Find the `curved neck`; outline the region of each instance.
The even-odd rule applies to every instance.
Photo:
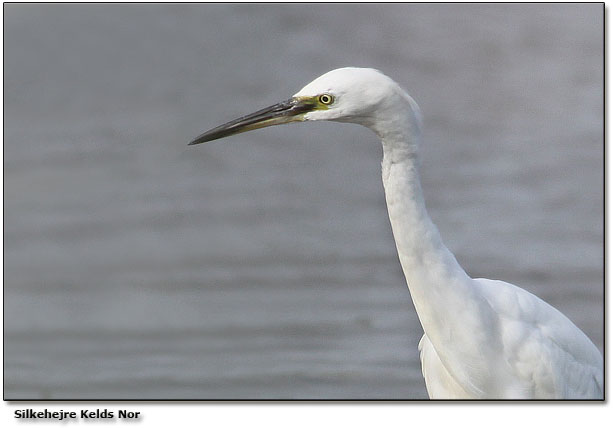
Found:
[[[451,276],[466,275],[452,254],[444,244],[438,230],[431,220],[426,208],[419,176],[419,169],[418,142],[408,140],[387,140],[383,139],[384,154],[382,164],[382,175],[388,211],[399,256],[407,280],[412,292],[414,287],[412,279],[417,276],[424,278],[434,275],[440,276]]]
[[[383,151],[382,174],[388,211],[399,257],[418,315],[426,333],[433,343],[446,334],[453,323],[462,321],[457,314],[458,303],[470,300],[471,294],[469,277],[460,266],[453,255],[445,246],[436,227],[432,222],[426,209],[419,177],[419,147],[421,136],[418,122],[411,115],[407,115],[404,121],[397,119],[373,130],[382,138]],[[385,127],[384,133],[379,131]]]

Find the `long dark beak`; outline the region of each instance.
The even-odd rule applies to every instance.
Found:
[[[306,99],[292,98],[288,100],[263,109],[243,117],[234,120],[210,130],[202,134],[189,143],[189,145],[194,145],[252,130],[269,126],[304,120],[303,114],[314,109],[315,104]]]

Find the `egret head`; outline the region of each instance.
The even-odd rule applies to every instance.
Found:
[[[406,118],[407,114],[414,116],[419,114],[416,104],[394,81],[376,69],[347,67],[333,70],[319,77],[304,87],[290,99],[229,122],[204,133],[192,141],[190,145],[197,144],[256,129],[281,124],[299,121],[327,120],[357,123],[368,127],[380,134],[376,125],[400,117]]]

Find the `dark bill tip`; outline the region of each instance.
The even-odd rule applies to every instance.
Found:
[[[191,141],[188,145],[195,145],[226,137],[251,130],[290,122],[300,120],[300,114],[313,110],[314,104],[298,99],[293,98],[260,110],[248,115],[239,118],[214,128],[202,134]]]

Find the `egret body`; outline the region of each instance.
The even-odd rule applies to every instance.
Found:
[[[442,241],[440,234],[427,213],[419,179],[421,128],[420,110],[412,98],[392,80],[377,70],[360,68],[342,68],[328,72],[310,83],[288,100],[215,128],[201,135],[189,144],[196,144],[262,127],[297,121],[327,120],[356,123],[367,127],[377,134],[383,145],[382,175],[388,211],[399,258],[424,334],[419,344],[422,370],[429,396],[436,399],[603,399],[603,359],[597,348],[584,333],[559,311],[534,295],[514,285],[499,280],[475,279],[468,276]]]

